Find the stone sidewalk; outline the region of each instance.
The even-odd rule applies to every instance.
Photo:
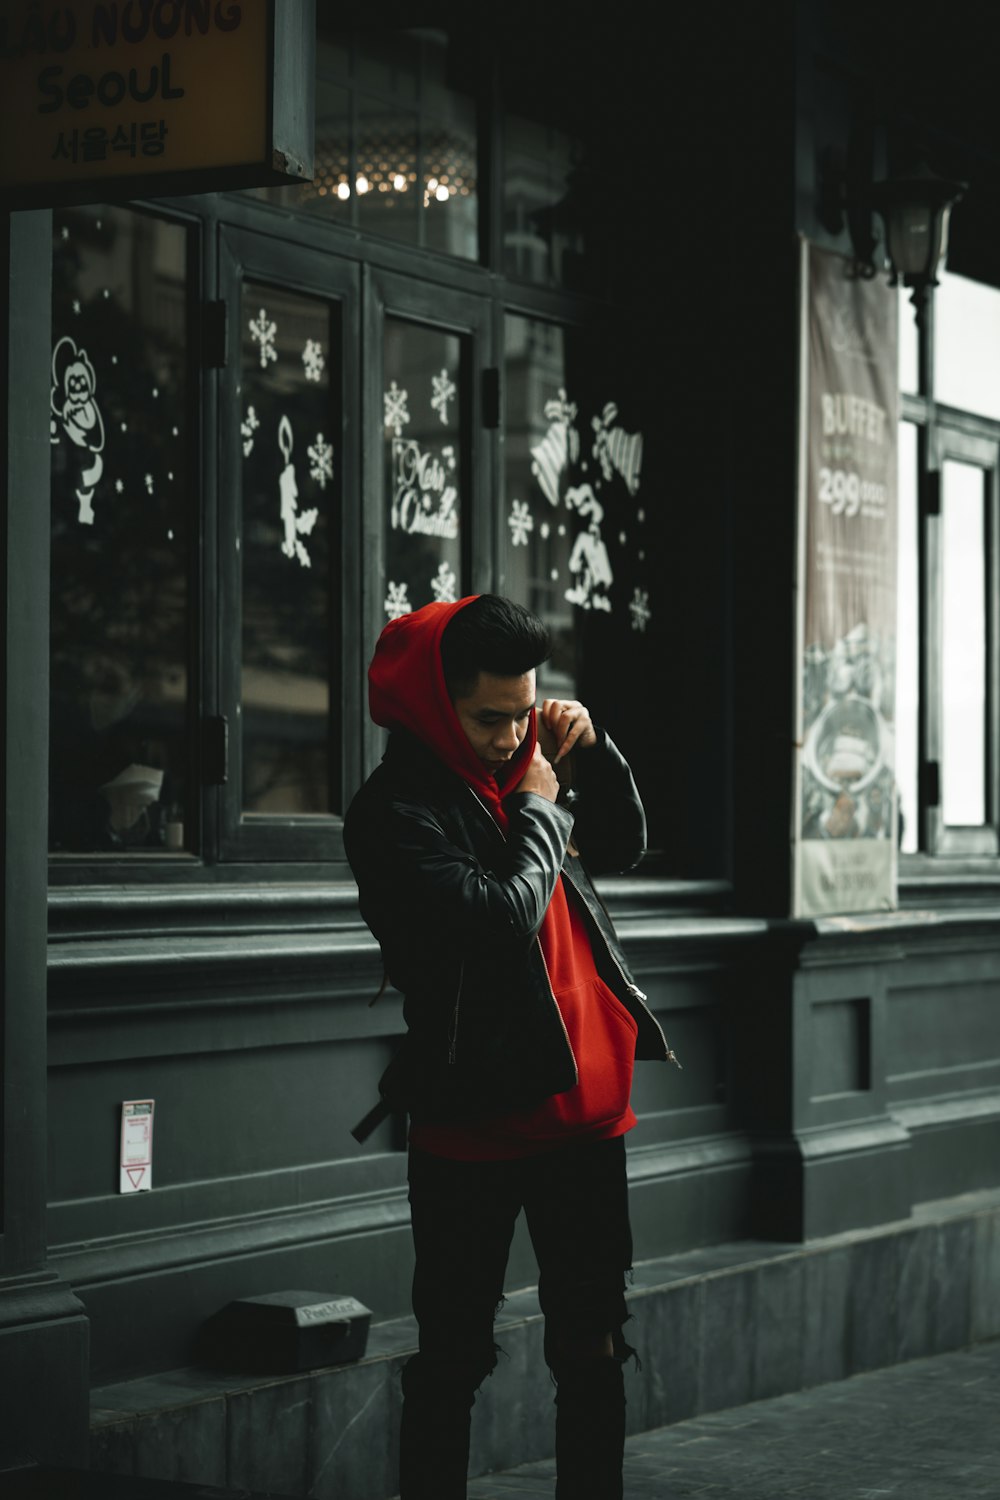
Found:
[[[706,1414],[628,1438],[625,1468],[625,1500],[815,1500],[1000,1500],[1000,1338],[951,1352],[914,1360],[801,1391]],[[1,1500],[293,1500],[289,1491],[236,1489],[92,1472],[41,1469],[0,1474]],[[550,1459],[470,1481],[468,1500],[553,1500],[555,1467]],[[352,1484],[336,1489],[336,1500],[371,1500],[371,1488]]]
[[[1000,1339],[858,1375],[837,1382],[701,1416],[628,1438],[626,1449],[625,1500],[839,1500],[1000,1500]],[[550,1500],[554,1492],[554,1463],[545,1460],[470,1482],[468,1500]]]

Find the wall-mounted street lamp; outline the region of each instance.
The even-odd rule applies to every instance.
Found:
[[[936,274],[946,255],[950,211],[968,184],[941,175],[923,164],[873,183],[871,179],[871,134],[856,130],[846,159],[836,150],[828,150],[821,157],[818,210],[820,221],[829,232],[839,234],[846,226],[851,240],[854,275],[869,280],[886,267],[879,264],[879,243],[872,231],[873,212],[878,213],[884,223],[883,247],[892,286],[901,283],[910,289],[918,327],[922,327],[929,289],[937,285]]]
[[[872,191],[872,205],[882,218],[885,228],[885,249],[890,265],[890,285],[901,283],[910,289],[918,328],[922,326],[928,291],[937,284],[936,274],[946,255],[950,210],[966,188],[966,183],[941,176],[924,164],[874,184]]]

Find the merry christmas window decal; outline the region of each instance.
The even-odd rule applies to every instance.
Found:
[[[385,336],[385,386],[383,404],[386,463],[385,593],[383,607],[386,618],[396,617],[433,600],[450,601],[461,596],[461,441],[459,379],[461,344],[459,336],[398,319],[387,318]]]
[[[177,853],[190,846],[193,809],[189,809],[187,668],[190,487],[188,481],[187,229],[179,225],[121,208],[104,207],[59,211],[54,215],[52,356],[49,419],[52,465],[50,847],[56,853]]]
[[[334,436],[337,416],[330,372],[339,366],[338,334],[334,305],[286,289],[247,282],[241,299],[242,364],[239,394],[243,478],[241,731],[244,812],[283,816],[334,812],[331,788],[331,674],[336,635],[331,608],[331,535],[335,522],[338,458]]]

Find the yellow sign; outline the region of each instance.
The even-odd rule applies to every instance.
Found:
[[[272,121],[273,17],[269,0],[125,0],[67,5],[0,1],[0,192],[52,185],[51,202],[61,201],[60,185],[113,184],[117,179],[260,168],[259,181],[274,180]],[[156,193],[156,184],[144,184],[146,191]]]

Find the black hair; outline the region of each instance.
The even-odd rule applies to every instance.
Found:
[[[536,667],[549,657],[552,647],[549,630],[538,617],[510,599],[495,594],[482,594],[454,614],[444,629],[441,640],[441,656],[447,688],[452,701],[471,692],[481,671],[498,676],[520,676]]]

